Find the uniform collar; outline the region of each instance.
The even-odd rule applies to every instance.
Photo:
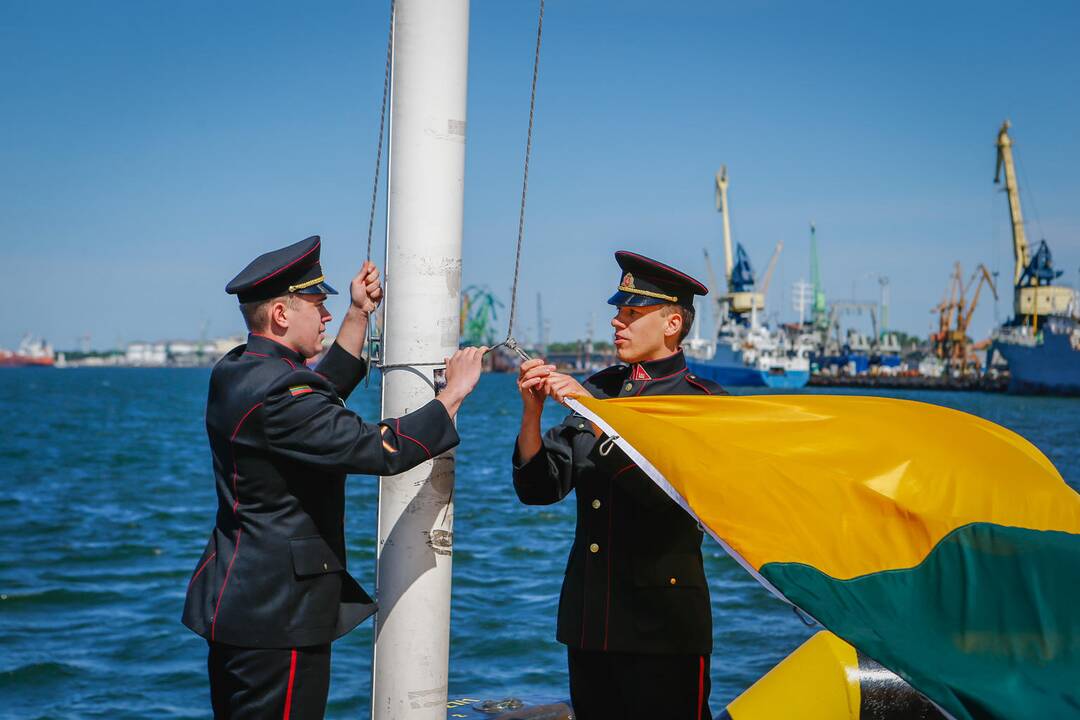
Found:
[[[248,337],[245,354],[287,360],[296,365],[302,365],[306,362],[301,354],[281,343],[267,336],[251,333]]]
[[[676,374],[686,369],[685,357],[681,349],[672,354],[661,359],[632,364],[630,368],[630,380],[656,380]]]

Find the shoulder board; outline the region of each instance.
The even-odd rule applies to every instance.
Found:
[[[686,382],[710,395],[725,395],[729,394],[719,384],[714,381],[702,378],[692,373],[686,372],[683,377]]]

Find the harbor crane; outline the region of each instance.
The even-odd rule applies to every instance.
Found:
[[[1008,195],[1014,254],[1014,315],[1017,323],[1031,326],[1032,330],[1037,332],[1040,315],[1067,315],[1074,297],[1072,289],[1051,284],[1062,272],[1053,270],[1051,253],[1045,239],[1041,240],[1033,257],[1026,237],[1012,150],[1012,141],[1008,133],[1011,123],[1006,119],[1000,128],[997,140],[997,162],[994,182],[999,184],[1004,169],[1005,191]]]
[[[462,344],[466,346],[491,346],[497,343],[495,329],[493,324],[497,317],[497,309],[503,307],[502,303],[493,295],[487,287],[469,286],[461,294],[460,326],[459,331]]]
[[[748,255],[740,243],[733,252],[730,224],[730,211],[727,195],[729,183],[725,164],[716,174],[715,183],[716,210],[721,213],[723,224],[723,236],[725,256],[725,279],[727,283],[727,292],[721,299],[727,306],[730,313],[739,319],[764,310],[765,304],[764,292],[756,291],[753,272]]]
[[[763,278],[760,292],[763,297],[767,297],[768,289],[780,255],[783,248],[783,242],[781,239],[777,244],[771,257]]]
[[[930,339],[936,356],[945,362],[953,375],[960,377],[968,374],[970,370],[979,371],[981,365],[973,352],[974,347],[969,341],[968,330],[984,284],[988,285],[996,300],[998,294],[991,274],[984,264],[979,264],[965,285],[960,263],[956,261],[947,293],[941,302],[930,311],[939,316],[937,332],[931,334]],[[974,284],[974,290],[969,303],[967,298]]]

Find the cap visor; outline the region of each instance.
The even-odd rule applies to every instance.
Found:
[[[616,306],[634,306],[638,307],[664,304],[668,304],[667,301],[658,298],[654,298],[643,295],[622,291],[618,291],[608,299],[607,303]]]

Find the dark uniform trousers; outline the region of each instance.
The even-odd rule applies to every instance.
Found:
[[[286,649],[240,648],[220,643],[209,643],[208,668],[211,687],[211,702],[215,718],[227,718],[231,720],[260,720],[264,718],[282,718],[286,720],[320,720],[324,715],[329,686],[331,647],[329,643],[320,646]]]
[[[711,608],[701,552],[703,534],[696,522],[615,445],[595,436],[590,421],[574,413],[544,435],[542,449],[525,464],[514,454],[514,485],[521,502],[542,506],[560,501],[573,491],[576,495],[577,522],[559,602],[557,639],[568,646],[571,697],[578,720],[613,718],[709,718],[709,657],[712,647]],[[726,395],[720,386],[689,373],[682,352],[663,359],[630,366],[616,365],[589,378],[584,386],[597,399],[643,395]]]
[[[344,530],[345,482],[348,473],[390,475],[405,471],[455,446],[459,438],[443,405],[434,400],[410,414],[369,425],[343,404],[365,373],[366,364],[334,343],[316,370],[308,369],[299,354],[269,338],[251,334],[247,342],[228,353],[212,370],[206,416],[218,501],[215,527],[189,582],[182,622],[210,643],[208,660],[213,708],[217,718],[281,717],[294,718],[323,717],[329,683],[330,643],[374,613],[376,604],[347,571]]]
[[[568,646],[568,667],[571,684],[571,702],[577,719],[659,720],[664,719],[711,720],[708,702],[711,687],[709,655],[659,655],[639,653],[620,653],[580,650]]]

